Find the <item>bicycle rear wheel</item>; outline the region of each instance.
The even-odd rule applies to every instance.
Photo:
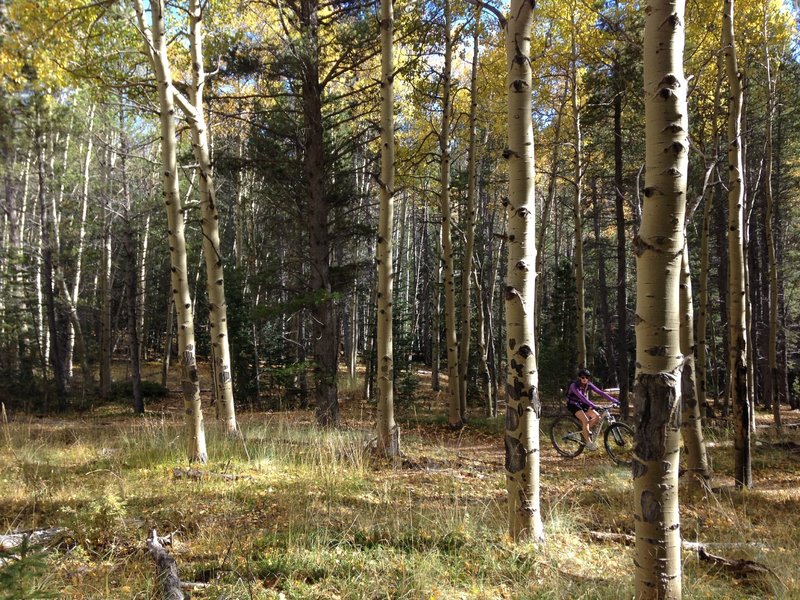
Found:
[[[582,436],[582,426],[576,417],[569,415],[563,415],[556,418],[551,425],[549,433],[551,441],[556,451],[563,456],[572,458],[578,456],[585,449]]]
[[[619,422],[615,422],[609,426],[604,435],[604,446],[608,454],[617,465],[624,466],[631,466],[633,458],[634,434],[633,429],[627,424]]]

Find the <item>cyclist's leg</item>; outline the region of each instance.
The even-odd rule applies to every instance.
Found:
[[[588,416],[585,411],[581,410],[577,410],[574,414],[580,422],[582,427],[582,434],[586,445],[591,444],[590,420]]]
[[[599,422],[601,418],[598,412],[591,408],[587,410],[586,409],[585,413],[588,419],[588,425],[589,429],[593,429],[598,422]]]

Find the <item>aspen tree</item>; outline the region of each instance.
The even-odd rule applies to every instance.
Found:
[[[767,27],[768,17],[767,3],[765,2],[763,25],[765,64],[765,71],[767,87],[767,109],[765,139],[766,150],[765,165],[766,222],[766,240],[768,256],[769,282],[768,373],[765,383],[765,395],[772,405],[774,424],[779,431],[782,427],[780,406],[778,358],[778,271],[776,255],[774,228],[776,223],[774,207],[775,203],[773,191],[773,132],[775,81],[772,74],[772,64],[769,46]]]
[[[160,114],[161,138],[161,155],[165,204],[167,213],[171,269],[171,284],[177,318],[178,346],[182,389],[189,437],[189,461],[206,463],[207,456],[197,363],[191,298],[188,279],[186,244],[184,233],[184,213],[180,196],[176,152],[175,99],[165,37],[165,8],[162,0],[150,0],[151,26],[146,25],[141,0],[134,0],[140,29],[145,38],[145,48],[153,67],[157,83]]]
[[[444,305],[448,378],[448,422],[451,428],[462,427],[464,420],[464,415],[461,404],[461,395],[459,389],[459,352],[456,325],[454,252],[451,234],[452,220],[452,212],[450,200],[450,167],[451,87],[453,44],[451,28],[452,24],[452,12],[449,0],[445,0],[444,5],[445,22],[444,26],[445,44],[442,77],[442,116],[438,140],[440,156],[440,208],[442,219],[442,261],[445,304]]]
[[[219,221],[213,172],[203,100],[203,95],[206,79],[203,62],[203,8],[198,0],[189,0],[190,52],[192,63],[192,81],[188,102],[175,90],[175,98],[190,123],[193,150],[200,171],[198,184],[206,275],[214,378],[217,402],[217,414],[227,432],[232,433],[237,431],[233,392],[230,347],[229,341],[222,255],[220,248]]]
[[[477,109],[478,103],[477,94],[478,88],[477,83],[479,58],[480,6],[476,6],[475,11],[473,37],[472,61],[470,76],[470,101],[468,155],[468,178],[465,233],[466,238],[464,248],[461,282],[461,344],[459,350],[459,387],[462,418],[466,412],[467,390],[467,374],[470,356],[471,318],[471,295],[470,291],[473,267],[473,254],[475,234],[477,182]]]
[[[505,461],[508,502],[509,532],[514,540],[543,539],[544,534],[540,508],[539,421],[541,414],[536,359],[534,325],[535,279],[535,228],[534,147],[531,104],[531,88],[532,76],[530,52],[534,2],[530,0],[511,0],[509,20],[505,23],[506,39],[508,113],[507,118],[508,147],[504,154],[508,160],[509,192],[506,204],[508,220],[507,228],[508,264],[505,293],[508,373],[505,430]]]
[[[636,292],[636,350],[637,371],[634,386],[634,412],[635,434],[633,472],[635,534],[635,577],[636,597],[642,599],[677,599],[681,597],[681,540],[678,493],[681,405],[681,370],[683,362],[680,345],[679,277],[684,243],[684,227],[689,143],[688,139],[687,86],[683,71],[684,31],[684,0],[650,0],[645,10],[644,80],[646,136],[646,175],[640,227],[634,241],[637,269]]]
[[[573,215],[574,245],[573,264],[575,283],[576,336],[577,362],[579,369],[587,366],[585,279],[583,249],[582,199],[584,170],[583,161],[583,143],[581,127],[581,108],[579,102],[579,82],[580,76],[578,63],[577,22],[578,11],[573,8],[572,12],[571,31],[570,86],[572,112],[574,132],[574,178]]]
[[[393,313],[393,264],[392,255],[394,196],[394,96],[393,87],[394,71],[393,46],[394,18],[392,0],[381,0],[380,38],[381,50],[381,161],[379,226],[376,252],[378,273],[376,317],[377,321],[377,338],[378,442],[378,451],[387,456],[398,456],[400,452],[399,429],[394,419],[394,358],[392,329]]]
[[[738,487],[752,487],[750,443],[750,430],[751,408],[748,397],[748,373],[747,354],[748,344],[746,328],[745,304],[746,300],[744,248],[744,199],[741,119],[743,92],[734,39],[734,0],[723,0],[722,29],[722,45],[729,88],[727,140],[728,156],[728,295],[728,317],[729,355],[728,360],[731,400],[735,432],[734,441],[734,478]]]
[[[685,245],[682,253],[680,287],[680,336],[681,352],[685,358],[682,370],[681,390],[682,416],[681,428],[685,451],[687,468],[691,475],[690,485],[710,489],[711,471],[702,430],[702,415],[700,410],[701,404],[697,395],[696,374],[694,354],[694,327],[691,276],[688,245]]]

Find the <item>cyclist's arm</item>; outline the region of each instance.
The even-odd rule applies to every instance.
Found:
[[[589,382],[589,389],[605,399],[616,405],[619,404],[619,400],[607,393],[603,390],[599,388],[591,382]],[[598,405],[594,405],[595,408]]]

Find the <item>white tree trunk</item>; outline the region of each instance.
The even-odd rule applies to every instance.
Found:
[[[461,344],[459,350],[459,385],[461,414],[466,415],[467,395],[467,376],[470,354],[470,340],[472,332],[471,319],[471,285],[473,266],[473,255],[476,221],[477,167],[478,146],[477,141],[477,109],[478,105],[477,90],[479,51],[479,21],[481,11],[479,5],[475,10],[475,18],[473,36],[473,50],[470,81],[470,104],[468,154],[468,183],[465,213],[466,219],[465,228],[465,240],[461,281],[461,295],[460,334]]]
[[[163,185],[168,224],[168,238],[170,250],[172,291],[175,302],[178,326],[178,348],[181,370],[181,383],[189,438],[188,455],[191,462],[207,462],[207,456],[196,354],[194,326],[188,277],[186,245],[184,233],[184,211],[181,204],[177,165],[174,91],[168,59],[165,35],[165,8],[162,0],[151,0],[151,28],[145,24],[141,0],[134,0],[140,28],[146,39],[146,50],[151,58],[158,86],[162,148]]]
[[[636,598],[644,599],[677,599],[681,597],[681,542],[678,491],[680,440],[681,367],[679,278],[683,249],[689,143],[685,77],[683,71],[684,29],[684,1],[650,0],[645,10],[644,80],[646,135],[646,176],[641,224],[634,241],[637,269],[636,316],[637,371],[634,386],[635,457],[633,463],[634,513],[636,538],[635,563]]]
[[[219,220],[207,128],[203,104],[203,92],[206,78],[203,65],[202,30],[203,8],[198,0],[189,0],[190,52],[192,59],[193,84],[190,92],[191,110],[184,102],[180,103],[190,123],[193,151],[199,166],[200,174],[198,186],[200,198],[201,224],[205,262],[212,350],[214,381],[216,392],[218,417],[228,433],[235,433],[237,429],[233,393],[231,364],[224,283],[223,261],[220,249]],[[183,98],[177,93],[176,98]]]
[[[394,140],[393,81],[394,75],[393,42],[394,21],[392,0],[381,0],[380,38],[381,44],[381,158],[380,205],[377,252],[378,283],[376,308],[377,330],[378,445],[378,451],[387,456],[398,456],[400,452],[399,429],[394,419],[393,389],[394,379],[394,358],[392,328],[393,302],[393,254],[392,249],[394,200]]]
[[[539,396],[534,323],[535,281],[535,180],[534,147],[531,105],[531,85],[532,79],[530,50],[534,3],[529,0],[512,0],[509,20],[506,24],[506,40],[508,111],[507,119],[508,147],[504,153],[508,160],[509,190],[507,205],[508,223],[507,227],[508,263],[505,296],[508,373],[505,431],[505,461],[508,502],[509,532],[513,540],[543,539],[544,534],[540,505],[539,422],[542,410]]]
[[[442,260],[444,281],[446,345],[448,377],[448,423],[452,428],[462,427],[464,417],[460,402],[458,358],[459,353],[456,326],[454,252],[451,235],[452,211],[450,200],[450,143],[451,111],[451,85],[453,45],[451,28],[452,14],[449,0],[445,0],[444,8],[445,18],[445,39],[444,62],[442,74],[442,118],[439,136],[440,168],[440,208],[442,219]]]
[[[735,466],[734,476],[737,486],[750,488],[752,483],[750,444],[750,409],[747,379],[748,373],[747,356],[745,267],[744,252],[744,199],[741,122],[743,93],[734,40],[734,0],[723,0],[722,47],[724,54],[729,87],[728,140],[728,290],[729,377],[731,382],[731,403],[735,430],[734,443]]]

